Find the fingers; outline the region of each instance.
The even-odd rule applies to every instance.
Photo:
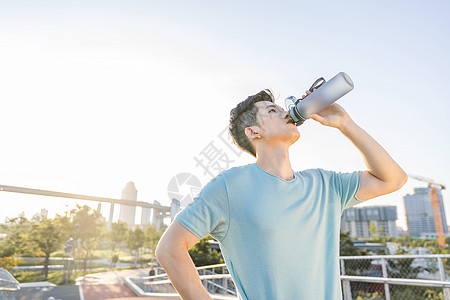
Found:
[[[310,118],[322,124],[323,125],[325,125],[326,121],[326,119],[321,116],[317,114],[311,114],[307,117]]]
[[[312,93],[308,90],[304,93],[306,93],[306,95],[302,95],[302,99],[306,97],[306,96],[311,94]]]

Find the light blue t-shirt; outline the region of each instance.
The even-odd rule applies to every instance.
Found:
[[[219,241],[222,254],[238,291],[239,299],[252,300],[341,300],[341,285],[338,259],[339,255],[340,219],[343,209],[361,203],[355,196],[359,186],[361,172],[341,173],[319,169],[311,169],[293,173],[295,177],[292,181],[286,181],[265,171],[255,163],[231,169],[223,172],[207,184],[193,203],[177,214],[176,219],[185,227],[200,239],[209,234]]]

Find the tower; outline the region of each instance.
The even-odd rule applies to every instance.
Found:
[[[134,206],[122,205],[121,203],[120,207],[120,211],[119,220],[124,222],[131,226],[135,226],[135,219],[136,207]],[[126,200],[137,201],[137,191],[133,182],[129,181],[131,182],[128,182],[124,189],[122,190],[122,194],[121,198],[122,200]]]

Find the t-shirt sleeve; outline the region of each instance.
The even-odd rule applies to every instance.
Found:
[[[356,171],[348,173],[344,173],[329,171],[331,176],[330,179],[330,183],[332,187],[335,191],[339,197],[341,202],[341,212],[346,209],[351,207],[364,202],[356,198],[356,197],[360,184],[361,171]]]
[[[200,239],[202,239],[209,234],[221,242],[225,237],[228,230],[229,220],[229,203],[225,180],[221,173],[206,185],[192,203],[178,213],[175,218],[179,222],[187,229]]]

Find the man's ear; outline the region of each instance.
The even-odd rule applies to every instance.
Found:
[[[245,133],[247,137],[248,137],[250,141],[254,139],[258,139],[262,137],[261,136],[259,133],[259,127],[255,126],[251,126],[253,127],[246,127],[245,129]]]

